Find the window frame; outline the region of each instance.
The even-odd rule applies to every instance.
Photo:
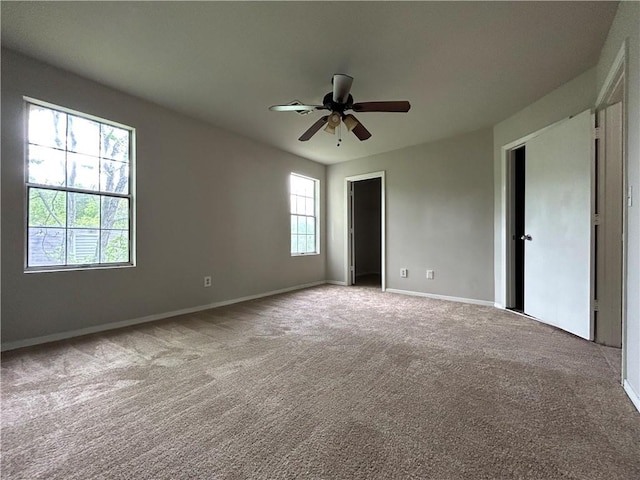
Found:
[[[43,273],[50,272],[95,270],[128,268],[136,266],[136,180],[135,176],[136,168],[136,129],[128,125],[30,97],[23,95],[23,109],[24,131],[23,153],[24,221],[24,243],[23,247],[24,265],[24,273]],[[33,183],[29,181],[29,125],[30,105],[41,107],[102,124],[111,126],[129,131],[128,193],[107,192],[99,189],[95,190],[66,186],[61,186]],[[33,266],[29,266],[29,238],[30,190],[39,189],[69,193],[87,194],[98,196],[102,205],[102,197],[121,198],[128,199],[129,203],[128,222],[128,247],[129,259],[125,262],[107,262]],[[70,230],[68,219],[64,228],[66,233]],[[69,151],[65,148],[65,178],[66,176],[66,158]],[[68,248],[68,241],[65,233],[65,249]],[[102,224],[94,230],[103,231]]]
[[[299,257],[320,255],[320,180],[309,176],[293,172],[291,172],[288,177],[289,217],[289,251],[291,257]],[[311,252],[291,252],[291,235],[296,235],[291,232],[291,219],[293,216],[300,217],[298,216],[311,217],[308,215],[301,215],[292,212],[291,196],[294,195],[291,189],[291,180],[293,176],[312,181],[314,186],[314,215],[313,215],[315,227],[314,228],[314,235],[315,251]]]

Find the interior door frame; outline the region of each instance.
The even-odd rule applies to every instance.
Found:
[[[344,272],[345,284],[348,286],[353,284],[352,275],[353,255],[352,226],[353,215],[351,197],[350,199],[352,182],[377,178],[381,178],[381,216],[380,220],[381,224],[381,290],[386,292],[386,194],[385,175],[385,171],[377,171],[358,175],[346,177],[344,184],[345,211],[344,226],[345,224],[344,233],[345,259]]]
[[[628,42],[626,38],[622,43],[610,68],[596,100],[596,113],[605,108],[611,103],[618,86],[622,83],[624,89],[622,99],[622,174],[624,202],[622,212],[623,243],[622,248],[622,295],[622,351],[621,382],[623,386],[626,381],[627,351],[627,286],[628,264],[628,215],[627,200],[629,193],[627,145],[627,122],[628,88],[626,88],[628,77],[627,68]]]

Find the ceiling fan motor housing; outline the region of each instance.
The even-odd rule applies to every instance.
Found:
[[[333,101],[333,93],[329,92],[324,96],[323,101],[323,105],[329,110],[333,112],[343,113],[346,110],[351,108],[353,104],[353,98],[351,94],[349,94],[346,103],[337,103]]]

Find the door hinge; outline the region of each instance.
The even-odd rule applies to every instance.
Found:
[[[600,225],[601,221],[600,214],[594,214],[593,217],[593,225]]]
[[[593,303],[593,310],[596,312],[600,311],[599,310],[599,302],[596,300],[594,300]]]
[[[593,130],[593,138],[596,139],[600,139],[601,137],[602,132],[602,128],[600,127],[594,127]]]

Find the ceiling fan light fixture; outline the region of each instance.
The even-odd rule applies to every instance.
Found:
[[[335,127],[328,123],[324,129],[324,131],[330,134],[335,135]]]
[[[344,123],[348,130],[348,131],[352,131],[359,123],[352,115],[347,115],[343,120]]]
[[[329,116],[327,121],[327,125],[324,130],[329,133],[331,134],[335,134],[335,129],[340,125],[341,121],[341,116],[340,114],[336,112],[332,112]]]

